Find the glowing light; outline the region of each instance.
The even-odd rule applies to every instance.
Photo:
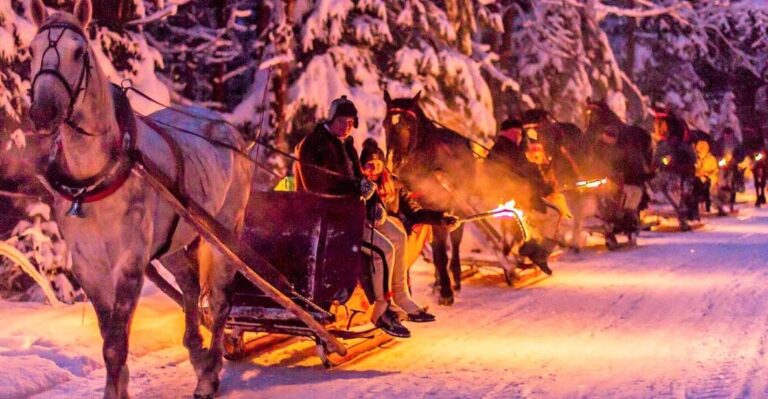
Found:
[[[721,159],[718,163],[719,166],[721,167],[725,167],[727,165],[727,161],[725,159]]]
[[[663,165],[668,166],[671,162],[671,156],[666,156],[661,159]]]
[[[582,181],[578,181],[576,184],[577,187],[582,188],[597,188],[608,183],[608,179],[606,178],[601,178],[603,179],[586,180]]]
[[[758,153],[755,157],[755,161],[759,161],[763,159],[764,158],[764,154],[762,153]]]
[[[493,215],[493,217],[517,216],[517,217],[522,219],[524,214],[522,210],[516,207],[516,203],[514,200],[510,200],[491,211],[489,213]]]

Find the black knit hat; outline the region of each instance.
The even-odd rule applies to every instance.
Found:
[[[339,98],[338,98],[331,103],[329,111],[329,116],[328,120],[333,121],[337,117],[350,117],[354,118],[354,127],[357,128],[358,126],[358,113],[354,103],[348,99],[346,95],[343,95]]]
[[[361,164],[365,165],[369,161],[374,159],[384,161],[385,159],[385,155],[382,149],[380,148],[375,140],[371,138],[367,138],[363,143],[363,147],[361,152],[360,159]]]
[[[508,118],[502,122],[500,126],[500,130],[502,131],[514,128],[522,129],[523,126],[521,121],[517,119],[512,118]]]

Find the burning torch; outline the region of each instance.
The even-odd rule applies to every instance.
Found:
[[[525,240],[527,240],[528,236],[523,218],[524,214],[522,210],[516,207],[516,201],[511,200],[490,211],[483,212],[468,216],[459,220],[461,223],[477,221],[489,218],[512,217],[516,220]]]
[[[601,179],[596,179],[579,181],[576,183],[576,187],[580,189],[591,189],[598,188],[608,183],[608,179],[607,178],[603,178]]]

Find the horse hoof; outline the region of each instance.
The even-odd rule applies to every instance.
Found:
[[[215,395],[218,390],[220,383],[218,378],[214,381],[199,381],[195,390],[193,397],[196,399],[214,399]]]
[[[454,299],[453,295],[449,296],[441,296],[439,300],[439,305],[448,306],[450,306],[454,304]]]

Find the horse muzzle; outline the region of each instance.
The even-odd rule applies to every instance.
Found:
[[[52,131],[62,123],[65,117],[64,112],[66,106],[59,103],[55,97],[50,95],[41,95],[32,105],[30,109],[29,116],[35,130],[39,132],[48,132]]]

